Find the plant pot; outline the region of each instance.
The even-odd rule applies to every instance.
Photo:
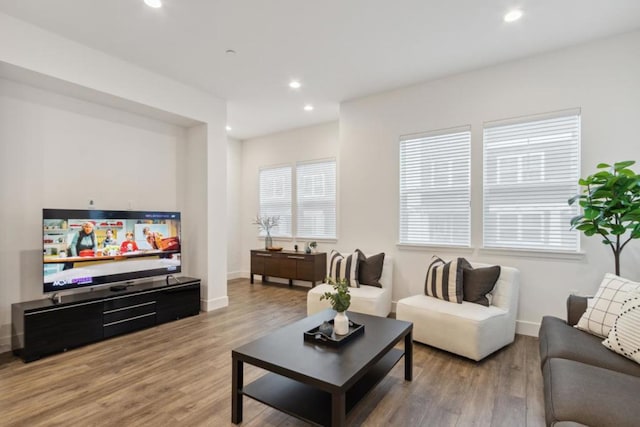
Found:
[[[349,321],[346,312],[337,312],[334,318],[334,333],[337,335],[347,335],[349,332]]]

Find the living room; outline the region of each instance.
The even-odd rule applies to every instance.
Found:
[[[598,163],[638,159],[633,122],[640,112],[640,55],[640,22],[636,5],[621,10],[633,17],[618,30],[521,57],[491,63],[381,91],[377,90],[339,102],[337,115],[327,120],[245,138],[227,137],[228,111],[227,100],[111,55],[4,13],[0,14],[0,138],[2,145],[1,167],[0,220],[6,225],[2,255],[3,285],[0,289],[0,354],[11,351],[11,304],[43,298],[41,279],[41,217],[43,207],[85,209],[91,199],[99,209],[179,210],[183,213],[184,274],[202,279],[202,315],[227,310],[236,280],[249,278],[250,250],[265,246],[253,221],[259,209],[259,176],[261,168],[334,158],[337,169],[337,237],[318,241],[320,250],[383,252],[394,259],[393,302],[423,291],[426,273],[432,254],[449,260],[461,256],[476,262],[516,267],[520,272],[520,291],[516,330],[520,336],[537,337],[543,315],[566,317],[565,305],[568,294],[594,295],[605,273],[613,271],[612,251],[596,237],[581,237],[578,252],[492,250],[483,246],[483,131],[487,123],[578,110],[581,121],[579,163],[580,177],[593,173]],[[429,247],[399,243],[399,142],[402,137],[464,126],[470,131],[470,234],[467,248]],[[640,246],[632,241],[622,254],[620,276],[640,281]],[[308,239],[274,237],[275,243],[287,249],[308,244]],[[36,363],[55,363],[73,354],[68,352]],[[96,345],[108,353],[108,341]],[[215,362],[228,363],[228,353]],[[308,284],[298,283],[293,287],[307,289]]]

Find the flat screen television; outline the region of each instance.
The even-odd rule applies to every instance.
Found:
[[[180,212],[43,209],[43,293],[57,292],[63,290],[109,284],[154,276],[175,274],[181,272],[181,225]]]

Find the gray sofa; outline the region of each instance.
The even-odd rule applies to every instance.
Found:
[[[587,306],[587,297],[571,296],[567,299],[567,321],[555,317],[545,316],[542,321],[539,336],[540,355],[544,386],[545,413],[547,425],[559,427],[578,426],[632,426],[636,427],[640,425],[640,365],[610,350],[601,344],[603,339],[574,328]]]

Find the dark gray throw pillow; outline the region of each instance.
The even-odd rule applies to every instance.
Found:
[[[463,267],[463,300],[489,307],[490,303],[486,295],[492,291],[500,275],[501,267],[497,265],[483,268],[474,268],[467,262]]]
[[[358,256],[359,265],[358,266],[358,280],[361,285],[367,285],[382,288],[382,284],[379,282],[382,272],[385,254],[381,253],[368,257],[360,250],[356,249]]]

